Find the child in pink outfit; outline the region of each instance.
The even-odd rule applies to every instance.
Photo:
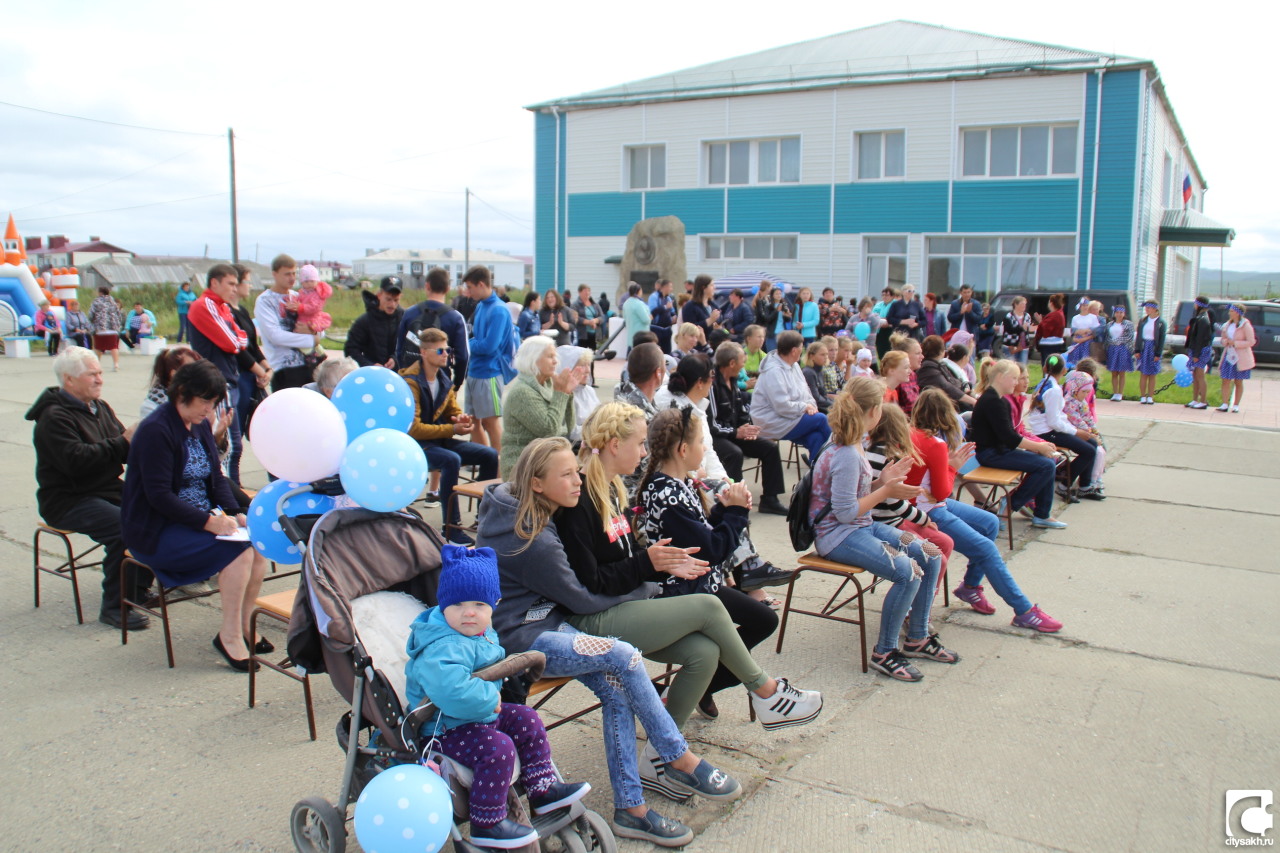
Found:
[[[314,335],[322,333],[332,325],[332,316],[323,310],[327,301],[332,294],[332,287],[321,279],[319,272],[314,265],[306,264],[299,269],[298,280],[299,290],[281,302],[282,325],[291,331],[300,323],[306,324]]]

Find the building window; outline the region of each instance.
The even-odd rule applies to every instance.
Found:
[[[626,149],[629,189],[644,189],[665,188],[665,145],[630,147]]]
[[[402,274],[403,274],[404,270],[404,265],[402,264],[398,264],[397,263],[396,268],[397,273]]]
[[[702,256],[704,260],[736,259],[749,260],[793,260],[797,259],[798,238],[794,235],[728,235],[702,238]]]
[[[899,291],[906,283],[907,259],[907,239],[903,237],[870,237],[865,239],[865,277],[868,293],[880,293],[887,285]]]
[[[1036,125],[967,129],[961,131],[961,168],[963,177],[1041,177],[1059,175],[1073,175],[1077,173],[1077,143],[1078,125],[1074,123],[1065,125]]]
[[[795,183],[800,181],[800,137],[785,137],[781,138],[707,143],[706,147],[707,183],[711,185],[733,185]]]
[[[981,299],[988,300],[1002,289],[1075,290],[1075,237],[1010,237],[932,237],[927,239],[927,290],[945,300],[955,299],[962,284],[970,284]]]
[[[901,178],[905,176],[905,133],[901,131],[887,131],[885,132],[869,132],[856,134],[857,178],[861,180],[874,180],[886,178]]]

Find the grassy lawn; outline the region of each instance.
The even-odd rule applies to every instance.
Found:
[[[1192,387],[1179,387],[1173,383],[1175,373],[1166,359],[1163,372],[1157,376],[1155,399],[1157,403],[1168,403],[1182,405],[1192,400]],[[1207,401],[1210,407],[1216,407],[1221,404],[1221,381],[1216,372],[1207,376],[1208,388]],[[1141,395],[1138,393],[1140,374],[1135,371],[1127,374],[1124,397],[1125,401],[1137,402]],[[1097,393],[1098,399],[1108,399],[1112,394],[1110,372],[1103,370],[1099,376]],[[1032,359],[1028,366],[1032,390],[1039,383],[1042,377],[1041,365]]]

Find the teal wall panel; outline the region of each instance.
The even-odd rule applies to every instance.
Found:
[[[954,184],[952,207],[952,231],[959,233],[984,232],[1075,232],[1080,183],[1074,179],[1024,179],[1003,181],[958,181]]]
[[[894,233],[945,232],[947,227],[947,182],[902,182],[898,183],[858,183],[837,185],[835,204],[835,233]]]

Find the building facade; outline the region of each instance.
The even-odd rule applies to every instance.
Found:
[[[685,223],[688,272],[719,276],[759,269],[800,285],[831,286],[847,298],[879,293],[885,284],[914,283],[948,296],[966,282],[991,296],[1003,289],[1123,289],[1171,303],[1195,292],[1200,245],[1219,245],[1197,230],[1197,246],[1171,246],[1191,239],[1165,222],[1167,212],[1187,210],[1198,225],[1216,226],[1202,216],[1206,185],[1151,62],[898,21],[533,106],[536,117],[536,284],[540,290],[586,283],[612,286],[618,275],[604,260],[622,254],[630,228],[640,219],[674,214]]]
[[[525,287],[525,263],[523,259],[483,249],[472,250],[468,255],[462,251],[446,248],[433,250],[385,249],[380,251],[368,250],[365,257],[352,260],[352,275],[358,278],[378,279],[387,275],[398,275],[412,287],[419,288],[425,287],[425,273],[436,267],[445,269],[455,284],[461,281],[468,263],[472,266],[481,265],[488,267],[495,287],[504,285],[517,291]]]

